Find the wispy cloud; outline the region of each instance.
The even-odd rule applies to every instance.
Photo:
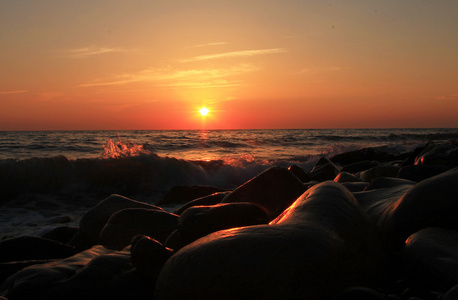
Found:
[[[95,55],[99,55],[108,53],[119,52],[123,52],[127,50],[120,48],[104,47],[94,46],[90,46],[88,47],[73,49],[69,50],[66,56],[73,58],[85,58],[90,57]]]
[[[437,100],[458,100],[458,94],[450,94],[452,95],[444,96],[438,96],[434,98]]]
[[[212,43],[208,43],[195,45],[187,47],[188,48],[196,48],[212,46],[217,46],[229,44],[226,42],[214,42]]]
[[[16,94],[26,93],[29,91],[25,90],[15,90],[13,91],[0,91],[0,95]]]
[[[234,76],[258,70],[256,67],[248,64],[242,64],[228,68],[212,69],[202,69],[176,70],[170,67],[164,68],[150,68],[136,73],[124,74],[112,77],[111,79],[105,80],[101,80],[98,82],[82,84],[80,87],[119,85],[137,82],[153,82],[155,86],[180,87],[207,87],[212,86],[216,87],[233,86],[238,83],[235,81],[228,81],[228,77]]]
[[[252,50],[248,50],[229,52],[220,53],[207,55],[203,55],[197,56],[187,59],[181,60],[181,62],[188,62],[208,60],[225,58],[236,57],[255,56],[269,54],[274,54],[283,53],[287,52],[287,49],[283,48],[275,48],[273,49],[266,49]]]

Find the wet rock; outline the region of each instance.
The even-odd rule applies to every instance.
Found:
[[[446,291],[458,283],[458,232],[453,230],[429,227],[421,230],[408,237],[402,252],[403,257],[409,277],[414,281],[418,282],[424,286],[428,286],[431,289],[439,289]]]
[[[296,176],[301,182],[305,183],[310,181],[311,180],[310,173],[305,170],[302,168],[296,165],[293,165],[289,167],[288,170]]]
[[[408,236],[426,227],[439,227],[458,230],[458,220],[456,216],[458,213],[458,203],[457,199],[458,191],[458,167],[451,170],[422,181],[418,183],[404,194],[400,199],[393,204],[387,216],[384,226],[384,231],[390,234],[402,244]]]
[[[100,246],[95,247],[63,260],[27,267],[7,279],[0,287],[0,294],[9,299],[35,299],[39,300],[62,299],[76,300],[85,299],[94,300],[107,299],[151,299],[148,291],[133,271],[136,271],[130,261],[130,253],[126,251],[114,252]]]
[[[193,206],[208,205],[214,205],[221,202],[230,192],[219,192],[210,195],[199,198],[198,198],[187,203],[176,210],[174,212],[175,214],[180,215],[184,211],[189,208]]]
[[[440,174],[450,169],[450,168],[444,166],[436,165],[410,165],[401,168],[398,173],[397,177],[414,181],[419,182],[423,180]]]
[[[177,204],[183,204],[193,200],[199,198],[220,192],[224,192],[226,190],[218,188],[207,186],[173,186],[169,191],[162,200],[158,202],[158,205]]]
[[[93,245],[97,244],[101,231],[112,214],[123,209],[132,208],[142,208],[158,210],[163,210],[159,207],[140,202],[118,195],[112,195],[99,203],[85,214],[83,216],[80,221],[79,226],[81,232],[84,237],[87,237]]]
[[[350,164],[343,167],[342,168],[342,172],[354,173],[358,173],[380,165],[380,162],[376,161],[372,161],[364,160],[365,161],[361,161]]]
[[[123,209],[113,214],[107,222],[100,234],[99,240],[101,244],[110,249],[121,249],[129,245],[133,237],[139,235],[147,235],[161,242],[165,241],[169,234],[177,228],[178,216],[167,212],[153,209],[132,208],[130,209]]]
[[[359,176],[363,182],[364,181],[369,182],[376,178],[381,177],[396,177],[398,173],[400,168],[397,166],[390,164],[386,163],[388,164],[383,164],[372,168],[368,170],[361,172]]]
[[[319,159],[319,160],[315,165],[312,170],[310,174],[311,179],[314,180],[321,182],[328,180],[332,180],[340,173],[340,169],[333,163],[328,159],[324,157],[323,157]]]
[[[354,175],[347,172],[340,172],[334,179],[335,182],[343,183],[348,182],[360,182],[361,180],[357,177]]]
[[[65,258],[74,255],[76,252],[74,248],[55,241],[33,236],[24,236],[7,240],[0,242],[0,262],[7,262],[31,260],[43,260]]]
[[[396,156],[392,152],[392,150],[385,146],[380,147],[372,147],[364,148],[359,150],[351,151],[335,155],[332,159],[331,159],[333,163],[338,164],[343,166],[364,161],[372,161],[385,162],[394,160]]]
[[[238,203],[227,203],[210,206],[197,206],[187,209],[180,217],[178,223],[178,230],[186,244],[206,235],[220,230],[261,224],[267,224],[270,220],[265,211],[256,204],[240,202]]]
[[[439,165],[444,166],[449,168],[458,167],[458,147],[453,145],[440,145],[433,147],[429,148],[417,157],[415,161],[415,165]]]
[[[66,244],[69,243],[72,238],[77,234],[79,229],[76,227],[62,226],[53,229],[45,234],[41,237],[43,238],[56,241],[60,243]]]
[[[384,266],[384,246],[368,217],[348,190],[336,182],[326,182],[313,187],[303,194],[283,213],[268,225],[258,225],[219,231],[201,238],[181,249],[166,262],[159,276],[155,291],[155,299],[294,299],[324,299],[347,287],[358,285],[369,285],[373,281],[378,281]]]
[[[368,183],[364,182],[345,182],[341,184],[346,187],[350,192],[359,192],[365,190],[368,185]]]
[[[369,183],[366,189],[366,191],[374,190],[382,188],[388,188],[402,186],[406,186],[413,187],[416,183],[416,182],[409,180],[397,178],[389,177],[378,177],[369,182]]]
[[[222,203],[245,202],[253,203],[258,205],[265,210],[268,216],[272,219],[276,217],[302,194],[305,189],[303,185],[298,178],[285,168],[278,167],[274,167],[267,170],[240,186],[224,198]]]
[[[173,254],[172,250],[166,247],[156,240],[152,239],[147,236],[139,236],[132,242],[131,255],[131,261],[134,266],[143,276],[147,277],[150,282],[154,283],[159,273],[167,259]]]

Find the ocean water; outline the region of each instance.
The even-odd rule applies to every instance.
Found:
[[[76,226],[82,214],[99,201],[114,193],[125,195],[134,199],[154,204],[174,185],[208,185],[232,189],[272,166],[288,166],[295,164],[309,170],[321,156],[331,157],[336,154],[367,147],[382,147],[396,154],[410,151],[429,142],[440,143],[458,139],[458,128],[433,129],[343,129],[281,130],[194,130],[160,131],[48,131],[0,132],[0,239],[20,235],[39,235],[51,228],[64,225]]]

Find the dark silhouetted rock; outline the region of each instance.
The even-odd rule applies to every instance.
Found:
[[[137,270],[143,275],[149,278],[148,280],[154,283],[159,273],[167,259],[174,253],[171,249],[167,248],[158,241],[146,236],[139,236],[132,242],[131,253],[131,259],[132,263]]]
[[[450,169],[450,168],[444,166],[438,165],[410,165],[401,168],[398,173],[397,177],[419,182],[423,180],[440,174]]]
[[[186,244],[181,234],[178,230],[175,230],[169,235],[164,243],[164,246],[168,248],[172,249],[175,251],[177,251],[186,245]]]
[[[176,210],[174,212],[175,214],[180,215],[184,211],[189,208],[193,206],[208,205],[214,205],[219,203],[231,192],[219,192],[210,195],[199,198],[198,198],[187,203]]]
[[[458,283],[458,232],[453,230],[438,228],[433,228],[425,228],[409,236],[406,241],[402,253],[408,276],[411,280],[432,288],[440,289],[445,291],[451,288]]]
[[[224,198],[222,203],[244,202],[248,202],[256,204],[263,208],[271,219],[275,218],[277,216],[300,196],[305,189],[302,183],[298,178],[285,168],[277,167],[272,167],[240,186]]]
[[[76,227],[62,226],[60,227],[54,228],[54,229],[46,233],[41,237],[43,238],[53,240],[64,244],[68,244],[73,237],[77,234],[79,229]]]
[[[0,262],[8,262],[30,260],[41,260],[65,258],[74,255],[76,252],[74,248],[55,241],[37,237],[29,236],[21,236],[23,237],[14,238],[0,242]]]
[[[0,294],[11,300],[20,299],[51,300],[55,299],[78,300],[82,299],[93,300],[126,299],[152,299],[146,286],[135,273],[135,269],[130,261],[130,252],[126,251],[116,252],[108,250],[99,245],[63,260],[30,266],[16,273],[7,279],[0,287]]]
[[[458,221],[457,217],[458,211],[458,203],[457,199],[458,191],[458,167],[451,170],[422,181],[418,183],[408,191],[397,201],[393,205],[385,223],[385,231],[393,235],[398,241],[402,242],[410,235],[426,227],[439,227],[458,230]]]
[[[357,177],[354,175],[347,172],[340,172],[334,179],[335,182],[343,183],[348,182],[361,182],[361,180]]]
[[[370,220],[349,191],[338,183],[326,182],[314,186],[301,196],[277,218],[268,225],[259,225],[219,231],[201,238],[178,251],[165,264],[158,278],[154,298],[158,300],[165,299],[219,299],[324,299],[350,286],[361,285],[369,286],[381,278],[385,264],[384,255],[384,246]]]
[[[322,182],[328,180],[334,180],[335,177],[340,173],[340,169],[333,163],[328,159],[324,157],[323,157],[319,159],[319,160],[315,165],[312,170],[310,174],[311,179],[317,181]]]
[[[121,249],[129,245],[133,237],[139,235],[147,235],[161,242],[165,241],[169,234],[177,228],[178,216],[167,212],[153,209],[132,208],[130,209],[123,209],[113,214],[101,231],[99,239],[100,243],[106,247],[112,249]]]
[[[365,161],[361,161],[350,164],[343,167],[342,168],[342,172],[355,173],[361,172],[377,166],[380,165],[380,162],[376,161],[372,161],[364,160]]]
[[[293,165],[289,167],[288,170],[296,176],[301,182],[305,183],[310,181],[311,180],[310,173],[305,170],[302,168],[296,165]]]
[[[270,220],[265,211],[256,204],[243,202],[237,203],[227,203],[210,206],[197,206],[187,209],[180,217],[178,223],[178,230],[186,243],[190,243],[199,238],[216,231],[238,227],[262,224],[267,224]]]
[[[404,186],[409,185],[407,186],[413,187],[416,183],[416,182],[404,179],[389,177],[378,177],[369,182],[369,183],[366,189],[366,191],[379,189],[382,188],[390,188],[400,186]]]
[[[449,168],[458,167],[458,147],[453,145],[438,145],[438,146],[427,148],[429,150],[423,152],[416,158],[415,163],[417,165],[441,165]]]
[[[359,176],[363,182],[364,181],[369,182],[378,177],[396,177],[398,173],[400,168],[391,164],[382,164],[378,166],[377,166],[365,171],[361,172]]]
[[[366,182],[346,182],[341,184],[346,187],[350,192],[359,192],[365,190],[368,185],[368,183]]]
[[[162,200],[158,202],[158,205],[177,204],[183,204],[193,200],[199,198],[213,194],[219,192],[223,192],[226,190],[218,188],[207,186],[173,186],[169,191]]]
[[[393,153],[393,149],[386,146],[382,146],[380,147],[370,147],[338,154],[331,158],[332,162],[339,165],[343,166],[364,161],[372,161],[385,162],[394,160],[399,153]]]
[[[118,195],[112,195],[99,203],[85,214],[83,216],[80,221],[79,226],[80,230],[93,244],[97,244],[99,236],[101,231],[112,214],[123,209],[132,208],[144,208],[148,209],[163,210],[159,207],[140,202]]]

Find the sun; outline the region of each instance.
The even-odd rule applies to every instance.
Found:
[[[206,108],[204,107],[199,110],[201,111],[199,111],[202,116],[206,116],[209,112],[210,111]]]

